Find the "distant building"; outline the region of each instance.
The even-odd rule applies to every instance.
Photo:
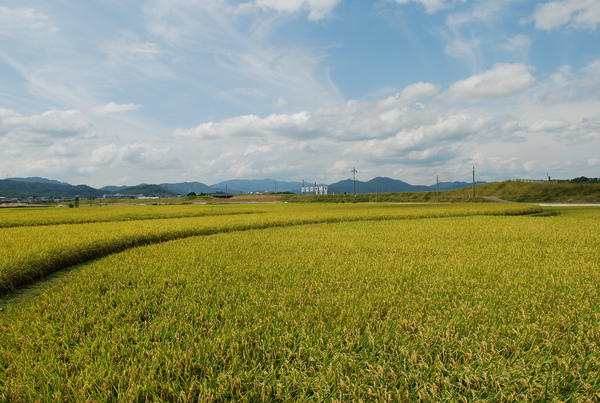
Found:
[[[546,180],[530,179],[516,179],[516,181],[526,182],[539,183],[556,183],[560,181],[556,180],[552,180],[550,176],[548,175],[547,174]]]
[[[328,186],[309,186],[305,187],[301,187],[301,193],[304,194],[326,195],[328,194]]]
[[[122,199],[127,198],[130,196],[117,193],[115,194],[104,194],[102,197],[102,199]]]

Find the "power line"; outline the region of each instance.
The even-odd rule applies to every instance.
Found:
[[[357,171],[354,166],[352,171],[351,171],[353,174],[353,187],[354,199],[354,203],[356,203],[356,175]]]

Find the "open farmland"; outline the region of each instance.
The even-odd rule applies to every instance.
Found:
[[[192,236],[251,229],[325,222],[433,217],[482,214],[519,214],[539,212],[542,208],[535,206],[480,206],[409,205],[399,209],[397,205],[371,205],[323,206],[270,204],[272,205],[196,206],[157,206],[115,207],[100,209],[78,209],[65,216],[65,210],[36,209],[32,210],[0,210],[0,216],[6,228],[0,230],[0,294],[10,291],[21,285],[66,267],[125,250],[132,247]],[[69,224],[57,224],[62,216]],[[154,220],[149,209],[154,209]]]
[[[514,215],[541,211],[537,206],[485,204],[481,205],[292,205],[230,206],[240,214],[135,220],[131,215],[122,221],[50,225],[41,217],[26,226],[0,229],[3,257],[0,273],[5,291],[76,262],[104,257],[81,265],[30,293],[7,294],[0,313],[0,400],[15,401],[460,401],[598,401],[600,391],[600,208],[563,208],[557,216]],[[35,261],[39,271],[15,283],[14,274],[27,270]],[[58,256],[53,264],[44,265],[47,256]],[[77,261],[68,258],[81,251]]]

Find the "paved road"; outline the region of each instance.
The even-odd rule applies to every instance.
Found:
[[[589,206],[600,207],[600,204],[584,203],[533,203],[542,206],[557,206],[561,207],[580,206]]]
[[[542,203],[538,203],[533,202],[525,204],[536,204],[542,206],[549,206],[547,207],[554,206],[562,207],[579,206],[591,206],[600,207],[600,204],[596,203]],[[492,196],[484,196],[484,198],[493,201],[503,203],[517,203],[505,200]]]

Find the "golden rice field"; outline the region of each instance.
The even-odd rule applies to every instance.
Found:
[[[600,208],[563,207],[558,215],[534,215],[539,206],[487,204],[475,205],[331,205],[289,204],[245,206],[214,206],[222,210],[213,214],[208,206],[189,206],[193,215],[168,217],[171,206],[157,206],[161,219],[136,218],[134,209],[121,218],[95,218],[79,224],[60,224],[52,217],[29,210],[28,225],[6,225],[0,231],[0,280],[5,294],[0,306],[0,401],[30,402],[131,401],[167,402],[278,401],[495,401],[600,401]],[[23,284],[59,270],[58,274],[22,289]],[[11,222],[11,214],[0,210],[1,222]],[[15,280],[33,264],[37,271]]]

